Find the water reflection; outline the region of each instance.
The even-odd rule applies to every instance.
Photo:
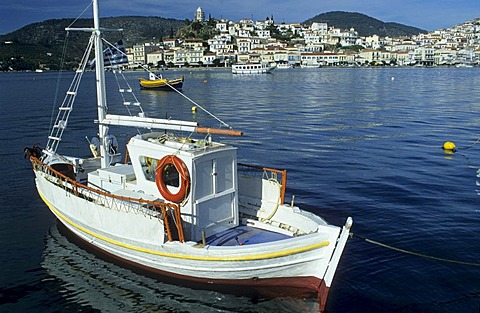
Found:
[[[233,296],[211,291],[195,290],[189,288],[167,284],[142,276],[99,259],[72,243],[58,229],[63,227],[59,226],[51,228],[46,238],[46,244],[42,266],[48,273],[54,281],[49,284],[50,292],[54,298],[62,297],[66,303],[61,304],[62,308],[52,308],[53,311],[62,310],[66,307],[76,306],[78,311],[95,309],[104,312],[318,312],[318,305],[312,300],[311,302],[295,299],[279,299],[267,300],[254,303],[248,298]],[[53,305],[61,306],[57,300]]]

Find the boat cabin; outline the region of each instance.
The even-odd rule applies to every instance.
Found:
[[[213,142],[208,139],[196,140],[158,132],[133,136],[127,144],[127,149],[131,164],[119,164],[106,168],[99,169],[88,174],[88,180],[89,186],[97,188],[119,195],[156,201],[174,202],[180,204],[185,239],[192,241],[201,241],[203,231],[205,236],[237,226],[239,222],[237,186],[237,165],[236,148],[222,144]]]

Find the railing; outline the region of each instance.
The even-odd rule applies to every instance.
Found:
[[[185,243],[180,210],[180,205],[175,203],[169,203],[158,201],[154,201],[116,195],[84,185],[47,165],[36,157],[30,156],[30,160],[34,171],[39,171],[45,173],[48,181],[62,188],[66,191],[74,194],[75,196],[108,208],[112,208],[128,212],[133,212],[137,214],[143,214],[162,219],[164,223],[169,242],[174,240],[169,219],[168,211],[173,212],[173,217],[178,235],[178,240]]]
[[[280,193],[280,204],[284,204],[286,187],[287,179],[287,175],[286,170],[281,170],[270,168],[253,165],[244,164],[242,163],[238,163],[238,167],[243,167],[248,169],[252,169],[259,170],[263,171],[262,178],[271,179],[273,179],[280,183],[281,188]],[[281,177],[281,183],[278,178],[279,174]]]

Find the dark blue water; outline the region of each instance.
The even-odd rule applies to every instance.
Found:
[[[352,233],[402,249],[445,259],[480,264],[480,214],[477,171],[480,167],[480,144],[474,145],[480,135],[480,72],[478,68],[456,69],[300,69],[278,70],[273,75],[233,76],[229,71],[217,70],[164,72],[169,76],[186,75],[184,93],[233,127],[246,132],[243,138],[218,138],[238,146],[239,162],[288,169],[287,202],[295,194],[295,203],[325,217],[331,223],[341,225],[349,215],[355,219]],[[36,192],[30,165],[22,156],[23,147],[38,143],[44,147],[51,118],[57,79],[57,73],[0,73],[0,205],[0,312],[103,311],[108,312],[308,312],[316,309],[313,302],[284,299],[253,302],[249,299],[212,292],[198,291],[154,281],[100,260],[71,243],[58,231],[55,220]],[[327,307],[328,312],[480,312],[480,267],[440,261],[411,255],[381,247],[354,236],[348,243],[330,292]],[[220,126],[217,122],[199,109],[192,115],[190,102],[174,93],[141,91],[139,97],[147,114],[164,117],[197,119],[204,126]],[[88,155],[88,145],[84,136],[95,136],[95,129],[89,127],[96,114],[95,101],[79,98],[59,152]],[[92,73],[87,73],[80,93],[95,96]],[[446,140],[455,142],[460,150],[452,155],[445,155],[441,147]],[[121,143],[125,143],[131,134],[120,128],[116,133]],[[111,112],[120,112],[113,103],[121,98],[112,94],[108,99]],[[69,85],[72,73],[64,73],[61,82],[62,89]],[[138,89],[136,79],[141,73],[127,73],[131,84]],[[64,93],[63,89],[59,93],[59,102]]]

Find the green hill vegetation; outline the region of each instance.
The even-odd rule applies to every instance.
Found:
[[[417,35],[421,33],[426,33],[427,31],[414,27],[408,26],[402,24],[389,22],[383,22],[379,20],[360,13],[337,11],[331,11],[333,12],[323,13],[304,21],[304,24],[311,24],[314,22],[324,22],[328,24],[328,26],[334,26],[338,28],[345,29],[353,28],[358,32],[359,36],[368,36],[377,35],[381,37],[397,37],[413,35]]]
[[[192,39],[200,39],[207,40],[214,37],[216,35],[220,33],[216,28],[217,21],[215,19],[209,18],[207,22],[200,22],[195,20],[193,21],[185,20],[184,24],[177,33],[177,37],[181,38]]]
[[[45,67],[54,70],[59,69],[64,45],[68,41],[64,68],[73,68],[78,65],[85,48],[89,34],[84,32],[65,32],[65,28],[70,26],[74,19],[52,19],[43,22],[30,24],[11,33],[0,36],[0,70],[6,70],[10,67],[16,70],[33,70],[40,67]],[[144,17],[133,16],[129,17],[121,17],[101,18],[102,27],[114,29],[123,29],[123,32],[105,32],[105,38],[113,44],[122,38],[126,45],[130,46],[136,43],[151,42],[157,42],[174,35],[184,25],[184,21],[154,17]],[[91,19],[78,19],[72,27],[76,28],[89,27],[94,23]]]

